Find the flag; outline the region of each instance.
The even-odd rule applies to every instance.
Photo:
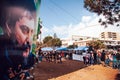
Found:
[[[41,34],[41,30],[42,26],[40,23],[40,19],[39,17],[38,24],[37,35],[40,34]]]

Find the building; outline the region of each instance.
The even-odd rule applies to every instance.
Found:
[[[100,40],[104,42],[105,45],[109,48],[120,48],[120,33],[114,32],[102,32],[100,35]]]
[[[89,42],[94,40],[98,40],[98,38],[86,36],[82,36],[72,35],[72,40],[74,45],[83,46],[87,46],[87,42],[88,44]]]
[[[66,47],[70,45],[74,45],[72,44],[79,46],[86,46],[88,42],[92,41],[93,40],[98,40],[98,38],[85,36],[72,35],[72,37],[68,39],[62,39],[62,46]]]
[[[70,39],[62,39],[62,47],[66,47],[70,45],[73,45],[73,41]]]
[[[116,32],[102,32],[100,35],[100,39],[105,40],[120,40],[120,34]]]
[[[105,45],[109,48],[120,48],[120,34],[116,32],[102,32],[98,38],[94,37],[85,36],[73,35],[72,36],[70,39],[62,40],[62,46],[66,47],[70,45],[74,45],[72,44],[79,46],[87,46],[87,42],[88,44],[89,42],[95,40],[93,41],[98,40],[102,40],[100,41],[104,42]]]

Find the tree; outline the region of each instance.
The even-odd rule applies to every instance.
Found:
[[[61,40],[58,38],[54,38],[52,41],[53,44],[52,45],[56,47],[60,47],[62,44]]]
[[[47,45],[45,46],[54,47],[58,47],[56,46],[60,47],[62,44],[61,40],[58,38],[53,38],[52,36],[48,36],[43,39],[43,43]]]
[[[96,41],[92,41],[88,43],[88,46],[93,47],[91,48],[98,50],[96,49],[101,49],[106,47],[103,43],[102,41],[98,40]]]
[[[69,45],[67,48],[71,49],[76,48],[79,46],[72,44],[74,45]]]
[[[84,0],[84,6],[88,11],[96,13],[99,15],[101,15],[102,14],[105,18],[105,20],[99,19],[99,24],[100,22],[102,26],[103,24],[106,28],[108,24],[114,25],[116,22],[117,25],[115,26],[120,26],[120,22],[119,24],[120,20],[120,0]]]
[[[45,45],[50,46],[53,44],[51,43],[53,38],[51,37],[53,36],[48,36],[43,39],[43,44],[47,44]]]

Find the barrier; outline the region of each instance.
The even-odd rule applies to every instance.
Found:
[[[83,61],[83,55],[73,54],[72,57],[73,60]]]

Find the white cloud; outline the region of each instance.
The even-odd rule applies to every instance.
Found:
[[[60,35],[64,35],[63,36],[67,34],[68,33],[67,26],[61,26],[57,27],[59,26],[54,26],[53,29],[54,33],[58,33]],[[62,33],[63,34],[61,34],[61,33]]]
[[[95,15],[91,16],[83,16],[81,22],[77,23],[79,24],[74,25],[70,24],[68,25],[56,26],[56,24],[53,28],[49,29],[47,28],[43,28],[43,37],[47,36],[51,34],[52,37],[55,32],[59,38],[65,38],[69,37],[73,35],[77,35],[86,36],[99,37],[99,34],[104,31],[110,31],[115,32],[113,31],[118,32],[120,33],[120,27],[110,26],[108,28],[104,28],[104,26],[101,26],[98,22],[99,18],[103,18],[104,17],[100,16],[99,17]]]
[[[82,22],[87,22],[91,20],[91,16],[83,16],[82,18]]]
[[[53,32],[52,29],[46,28],[44,25],[41,30],[42,32],[42,39],[46,36],[52,36],[51,33]]]

